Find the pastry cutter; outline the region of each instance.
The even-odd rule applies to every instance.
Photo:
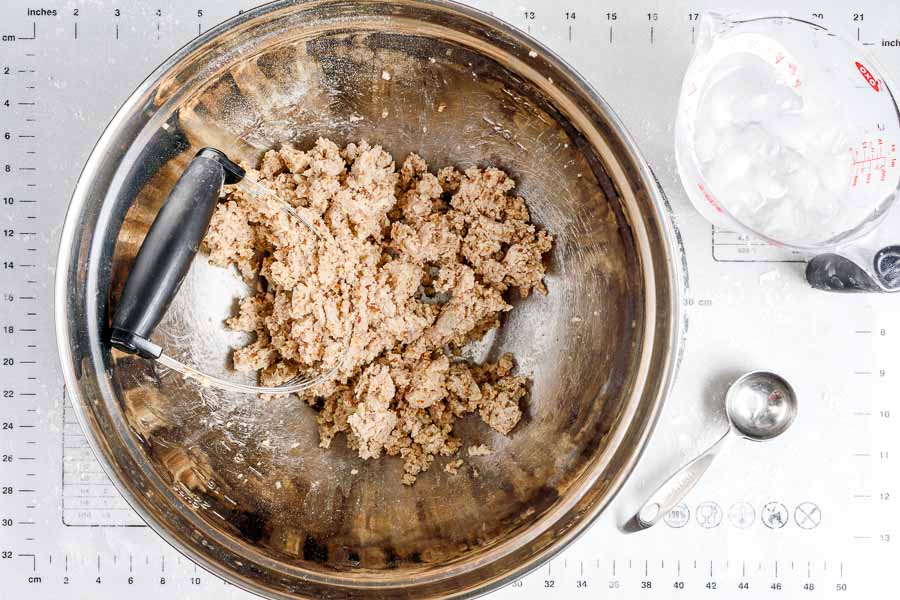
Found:
[[[242,384],[205,373],[164,353],[162,347],[151,340],[151,335],[164,316],[181,285],[207,231],[223,185],[233,185],[255,198],[264,195],[277,196],[265,187],[244,178],[245,171],[216,148],[204,147],[196,154],[178,180],[153,222],[139,250],[127,279],[120,299],[113,316],[109,339],[110,344],[120,350],[153,360],[200,383],[230,391],[257,394],[284,394],[304,391],[329,380],[341,365],[346,354],[332,367],[314,376],[300,375],[280,386],[259,386]],[[283,211],[321,238],[321,233],[288,204],[278,197]]]

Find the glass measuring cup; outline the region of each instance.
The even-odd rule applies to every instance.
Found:
[[[897,198],[900,175],[896,145],[900,142],[900,114],[882,71],[861,45],[821,25],[782,15],[706,13],[701,14],[696,51],[684,78],[675,125],[676,163],[688,196],[699,211],[713,223],[753,235],[775,245],[830,255],[829,262],[811,261],[811,269],[824,268],[829,282],[838,270],[854,275],[830,286],[823,284],[822,273],[807,274],[812,284],[824,288],[853,288],[855,280],[872,280],[869,287],[885,289],[900,288],[900,274],[892,278],[882,267],[896,266],[899,261],[884,257],[877,231]]]

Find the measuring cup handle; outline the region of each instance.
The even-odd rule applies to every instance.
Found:
[[[874,258],[873,265],[876,275],[886,289],[893,291],[900,290],[900,245],[891,245],[883,248],[877,252]]]
[[[836,254],[829,253],[816,256],[807,263],[806,276],[808,282],[813,288],[825,291],[848,293],[873,292],[885,291],[872,276],[852,260]]]
[[[189,269],[191,263],[207,230],[221,190],[223,183],[235,183],[243,177],[244,171],[221,152],[212,148],[203,148],[194,157],[176,183],[151,226],[138,252],[113,317],[110,341],[112,345],[122,350],[149,358],[159,358],[162,349],[150,341],[150,336],[163,317]]]

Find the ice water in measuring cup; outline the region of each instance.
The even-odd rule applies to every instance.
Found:
[[[725,16],[706,12],[701,19],[696,51],[685,76],[676,121],[676,160],[684,186],[697,208],[714,222],[749,232],[776,244],[809,249],[831,248],[866,233],[879,222],[896,197],[898,185],[897,143],[900,139],[900,123],[895,102],[880,70],[859,45],[817,24],[782,16]]]

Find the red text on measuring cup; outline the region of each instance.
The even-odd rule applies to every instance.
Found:
[[[857,61],[855,64],[856,67],[861,74],[875,91],[878,92],[880,91],[879,82],[866,67]]]

